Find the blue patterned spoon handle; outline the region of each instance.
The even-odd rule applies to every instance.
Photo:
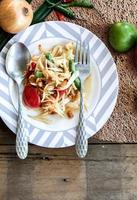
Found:
[[[19,103],[18,118],[17,124],[16,139],[16,149],[17,155],[18,155],[20,159],[25,159],[27,157],[28,153],[28,145],[29,133],[27,127],[26,129],[26,124],[24,119],[23,118],[23,112],[21,102],[19,99]]]
[[[84,106],[83,93],[81,88],[80,95],[80,106],[79,121],[77,131],[76,142],[75,146],[77,154],[80,158],[84,158],[86,156],[88,148],[88,141],[86,137],[85,125],[83,124],[85,124],[84,115]]]

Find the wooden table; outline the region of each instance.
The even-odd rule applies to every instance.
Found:
[[[72,200],[136,200],[137,198],[137,144],[97,144],[89,143],[89,149],[87,157],[82,160],[78,159],[75,153],[74,147],[63,149],[51,149],[41,148],[33,145],[29,145],[29,157],[25,160],[19,160],[15,152],[15,137],[1,121],[0,136],[0,199],[3,200]]]
[[[79,160],[75,153],[74,147],[63,149],[49,149],[37,147],[38,146],[29,145],[29,157],[25,160],[19,160],[16,155],[15,150],[15,136],[6,126],[1,119],[0,134],[0,200],[84,200],[137,200],[137,180],[136,176],[137,170],[137,144],[111,144],[114,143],[137,143],[137,112],[136,108],[137,88],[137,70],[134,65],[132,57],[133,53],[132,49],[129,53],[120,55],[114,52],[110,47],[107,41],[107,31],[111,22],[125,19],[136,24],[137,15],[135,3],[135,0],[124,0],[120,1],[116,0],[111,1],[105,0],[94,0],[95,5],[100,14],[99,14],[94,10],[76,9],[79,18],[84,17],[85,20],[77,20],[74,22],[87,28],[93,32],[104,41],[111,51],[116,62],[118,70],[120,82],[120,91],[117,105],[110,119],[100,132],[89,140],[89,149],[87,157],[83,160]],[[38,0],[33,3],[33,8],[37,8]],[[47,20],[56,19],[52,14]]]

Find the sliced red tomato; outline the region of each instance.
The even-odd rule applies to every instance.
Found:
[[[40,96],[39,96],[37,88],[34,87],[30,85],[26,85],[28,86],[25,86],[23,93],[23,98],[25,105],[32,108],[36,108],[40,107],[41,102],[40,101]]]

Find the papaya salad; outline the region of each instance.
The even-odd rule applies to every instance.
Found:
[[[78,76],[78,72],[76,69],[74,61],[75,49],[75,45],[72,41],[68,43],[54,46],[52,49],[47,51],[42,45],[38,46],[40,53],[37,55],[32,56],[31,60],[28,64],[25,73],[24,87],[23,96],[24,104],[28,107],[34,109],[39,107],[39,113],[35,118],[39,120],[46,121],[49,115],[57,114],[62,117],[68,116],[67,117],[72,119],[75,110],[79,109],[80,94],[79,89],[80,91],[80,80]]]

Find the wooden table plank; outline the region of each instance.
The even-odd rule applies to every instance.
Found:
[[[59,149],[50,149],[40,148],[33,146],[30,147],[30,154],[27,160],[19,160],[15,155],[15,150],[12,145],[8,145],[4,150],[4,146],[0,145],[0,178],[1,182],[0,187],[0,199],[5,200],[9,199],[16,200],[25,200],[23,199],[32,200],[56,200],[54,199],[63,200],[128,200],[137,200],[137,153],[137,145],[107,145],[109,144],[101,145],[89,145],[89,151],[87,157],[83,160],[77,159],[73,148]]]
[[[83,159],[86,161],[93,161],[95,157],[98,161],[102,161],[102,158],[107,160],[109,158],[110,160],[114,159],[117,161],[118,159],[127,158],[137,158],[137,145],[135,144],[90,144],[89,147],[87,156]],[[29,145],[29,154],[27,159],[30,160],[55,160],[53,159],[62,160],[79,160],[75,153],[75,149],[74,146],[67,148],[61,148],[53,149],[40,147],[33,145]],[[15,145],[0,145],[0,160],[8,160],[6,159],[12,160],[13,158],[18,160],[18,157],[16,156]]]
[[[8,129],[8,128],[2,120],[1,118],[0,121],[0,144],[14,144],[15,139],[15,135],[13,134],[11,130]]]
[[[14,160],[11,162],[4,161],[0,162],[0,166],[3,167],[1,176],[1,179],[3,179],[3,183],[0,187],[0,199],[5,200],[9,198],[13,200],[19,200],[17,199],[24,200],[24,199],[31,200],[35,199],[40,200],[48,199],[52,200],[56,199],[61,200],[62,198],[67,199],[73,199],[81,200],[85,198],[86,194],[86,182],[85,163],[78,161],[64,161],[56,160],[52,161],[38,160],[40,161],[35,160],[31,161],[30,160],[22,161],[18,160]],[[6,184],[6,189],[5,187]]]

